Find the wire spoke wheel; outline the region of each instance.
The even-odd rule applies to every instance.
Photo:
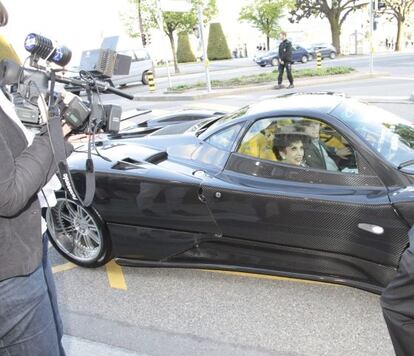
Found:
[[[55,206],[48,209],[46,213],[46,219],[53,244],[62,255],[76,264],[87,267],[95,267],[103,264],[107,261],[108,253],[107,239],[105,238],[102,224],[100,220],[94,212],[90,208],[86,208],[80,205],[76,202],[65,198],[58,198]]]

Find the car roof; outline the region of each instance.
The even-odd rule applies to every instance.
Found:
[[[345,99],[343,95],[331,93],[293,93],[265,100],[252,105],[250,107],[247,114],[250,115],[262,114],[266,112],[287,111],[314,111],[326,113],[330,112]]]

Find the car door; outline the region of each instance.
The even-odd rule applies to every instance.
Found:
[[[324,129],[348,147],[351,153],[344,164],[338,158],[338,170],[321,169],[284,163],[280,161],[263,159],[251,154],[233,152],[228,161],[224,170],[218,175],[206,178],[202,185],[203,194],[215,219],[224,237],[234,241],[241,240],[285,251],[283,259],[288,255],[292,256],[292,260],[287,260],[285,267],[289,269],[293,263],[305,263],[307,269],[319,273],[345,273],[348,278],[368,278],[359,275],[358,269],[367,263],[380,264],[386,266],[396,266],[401,252],[406,244],[407,227],[396,215],[389,201],[386,188],[365,159],[353,148],[352,143],[325,122],[313,119],[323,127],[319,140],[322,140]],[[240,147],[272,122],[276,122],[279,131],[287,125],[297,125],[306,118],[290,117],[268,119],[256,121],[246,133],[241,142]],[[338,265],[350,270],[343,272],[337,271]],[[294,259],[299,255],[304,258],[298,260]],[[379,275],[371,278],[384,278]],[[348,267],[344,267],[344,263],[349,263]],[[387,274],[387,270],[380,273]]]
[[[132,83],[140,83],[143,78],[143,73],[149,70],[153,70],[153,64],[151,59],[148,53],[145,49],[140,49],[136,50],[132,50],[120,51],[120,53],[131,57],[131,63],[129,73],[126,75],[115,75],[110,79],[115,86],[119,85],[123,86]]]
[[[300,60],[302,56],[301,52],[299,47],[295,45],[292,45],[292,61],[295,62],[300,61]]]

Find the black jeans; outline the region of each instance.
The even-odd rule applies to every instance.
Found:
[[[293,85],[293,78],[291,70],[291,65],[293,65],[289,62],[284,62],[283,64],[279,63],[278,68],[279,75],[278,76],[278,83],[279,85],[282,84],[283,78],[284,69],[286,68],[287,76],[288,79],[290,84]]]
[[[56,293],[51,267],[47,255],[47,241],[44,237],[45,254],[43,262],[31,275],[10,278],[0,282],[0,356],[65,356],[61,342],[62,332],[62,325],[57,308]]]

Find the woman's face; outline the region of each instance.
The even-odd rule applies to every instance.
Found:
[[[293,142],[288,146],[287,146],[285,150],[282,151],[283,155],[283,162],[286,163],[294,165],[300,165],[303,160],[304,154],[304,149],[303,144],[301,140]]]

